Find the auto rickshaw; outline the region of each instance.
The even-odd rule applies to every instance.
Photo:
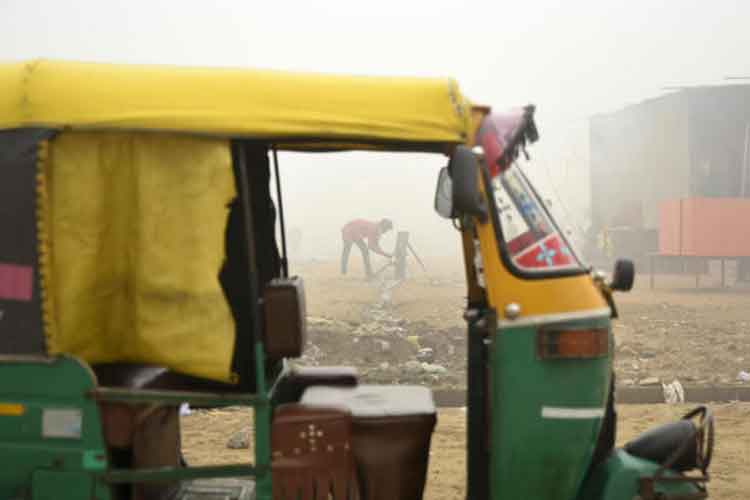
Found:
[[[289,360],[301,356],[305,343],[305,298],[302,278],[288,275],[277,151],[422,151],[447,157],[447,166],[440,171],[434,204],[438,214],[452,221],[463,243],[467,288],[468,381],[466,499],[613,500],[704,499],[713,442],[713,419],[703,407],[615,449],[613,291],[630,289],[634,270],[627,261],[618,262],[611,282],[584,265],[540,200],[521,167],[528,146],[538,139],[532,105],[502,114],[469,102],[451,79],[353,77],[262,71],[73,63],[41,60],[0,65],[0,421],[0,499],[66,500],[183,499],[324,499],[411,500],[422,498],[436,413],[430,389],[414,386],[380,386],[359,383],[355,367],[293,367]],[[254,409],[254,462],[233,465],[191,466],[182,459],[178,407],[185,402],[197,407],[248,406]],[[276,240],[277,218],[281,231],[281,251]],[[275,202],[270,172],[276,180]]]

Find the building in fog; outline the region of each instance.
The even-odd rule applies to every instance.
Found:
[[[592,236],[605,227],[620,239],[618,252],[637,259],[646,252],[658,252],[659,245],[660,206],[667,200],[694,198],[741,198],[750,196],[750,145],[750,84],[687,88],[633,105],[618,111],[592,117],[590,123],[590,164]]]

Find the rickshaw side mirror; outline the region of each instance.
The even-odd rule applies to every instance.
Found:
[[[488,210],[479,188],[480,165],[474,153],[467,146],[459,145],[454,150],[449,162],[448,169],[452,187],[452,210],[461,215],[470,215],[475,216],[482,222],[487,221]]]
[[[452,181],[449,172],[448,167],[444,167],[440,170],[437,184],[434,203],[435,210],[442,218],[451,219],[456,217],[453,207]]]
[[[634,263],[630,260],[622,259],[615,262],[615,263],[612,281],[609,286],[610,289],[617,291],[631,291],[634,281],[635,272]]]

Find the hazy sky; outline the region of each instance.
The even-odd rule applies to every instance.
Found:
[[[439,1],[269,1],[74,1],[0,0],[0,59],[13,60],[41,57],[97,61],[257,67],[361,74],[453,76],[471,99],[500,108],[531,102],[537,105],[541,142],[531,151],[538,167],[529,172],[556,205],[556,190],[578,225],[584,224],[587,201],[587,117],[662,93],[661,86],[718,83],[727,75],[750,75],[750,27],[750,2],[741,0],[605,1],[445,2]],[[326,247],[337,244],[337,228],[342,217],[333,207],[348,207],[347,215],[391,215],[423,240],[434,238],[436,247],[451,230],[432,213],[432,193],[437,170],[445,161],[439,157],[393,155],[384,159],[351,155],[310,159],[286,155],[283,159],[288,180],[290,226],[315,213],[315,225],[305,242]],[[370,186],[374,197],[366,200],[353,196],[347,187],[355,183]]]

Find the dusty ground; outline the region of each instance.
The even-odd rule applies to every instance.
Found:
[[[750,404],[735,404],[713,405],[717,423],[717,442],[713,464],[711,468],[712,478],[709,491],[714,500],[747,500],[750,487]],[[433,439],[425,500],[464,500],[465,460],[465,413],[459,409],[447,409],[440,412],[437,429]],[[251,449],[233,450],[224,447],[235,430],[251,427],[252,417],[250,411],[224,410],[225,411],[198,412],[183,418],[184,434],[184,445],[188,462],[194,464],[234,463],[252,460]],[[661,405],[623,405],[618,408],[620,423],[618,430],[618,440],[621,444],[648,428],[679,418],[687,411],[688,407]]]
[[[661,277],[657,282],[657,290],[650,290],[646,279],[632,292],[618,297],[622,319],[615,325],[615,335],[618,342],[616,368],[622,383],[634,383],[649,376],[668,381],[679,379],[682,383],[703,385],[736,383],[739,371],[750,371],[750,290],[746,288],[696,288],[693,280],[674,277]],[[706,276],[703,280],[707,286],[718,284]]]
[[[381,289],[375,284],[365,284],[356,265],[348,277],[339,277],[335,263],[309,263],[297,266],[295,271],[305,276],[310,320],[310,343],[304,363],[313,364],[353,364],[359,367],[365,380],[380,382],[392,381],[425,383],[435,387],[464,387],[466,346],[462,316],[465,289],[460,261],[432,260],[427,263],[430,274],[414,268],[412,279],[390,291],[390,300],[384,303]],[[621,317],[615,324],[617,346],[616,367],[620,385],[637,385],[654,378],[667,383],[677,379],[684,385],[736,384],[739,371],[750,371],[750,289],[738,287],[719,289],[717,276],[703,275],[700,288],[696,290],[694,277],[658,276],[655,290],[648,289],[648,276],[640,276],[632,293],[616,294]],[[433,348],[433,355],[429,362],[447,370],[421,370],[414,365],[419,348]]]
[[[293,266],[293,272],[306,278],[310,340],[303,363],[310,364],[349,364],[358,366],[364,380],[382,382],[419,382],[435,387],[464,387],[466,347],[462,314],[464,290],[461,262],[433,260],[427,262],[429,274],[415,268],[408,283],[384,292],[382,285],[364,283],[355,261],[348,277],[339,277],[336,262],[310,262]],[[750,290],[741,288],[719,289],[717,276],[701,276],[702,289],[695,289],[695,278],[658,277],[656,291],[648,288],[648,277],[639,277],[632,293],[618,295],[621,318],[616,324],[618,382],[625,385],[637,385],[652,377],[667,382],[677,379],[686,385],[735,384],[739,370],[750,371]],[[745,500],[750,490],[750,404],[714,405],[717,421],[718,443],[713,467],[712,498],[724,500]],[[435,500],[464,499],[464,414],[458,409],[441,411],[437,431],[434,437],[426,498]],[[249,450],[230,450],[225,447],[230,435],[252,423],[249,412],[233,410],[196,413],[184,419],[187,460],[200,463],[232,462],[249,458]],[[620,406],[619,442],[624,441],[652,426],[678,418],[687,409],[678,405]],[[432,348],[430,357],[419,356],[420,349]]]

